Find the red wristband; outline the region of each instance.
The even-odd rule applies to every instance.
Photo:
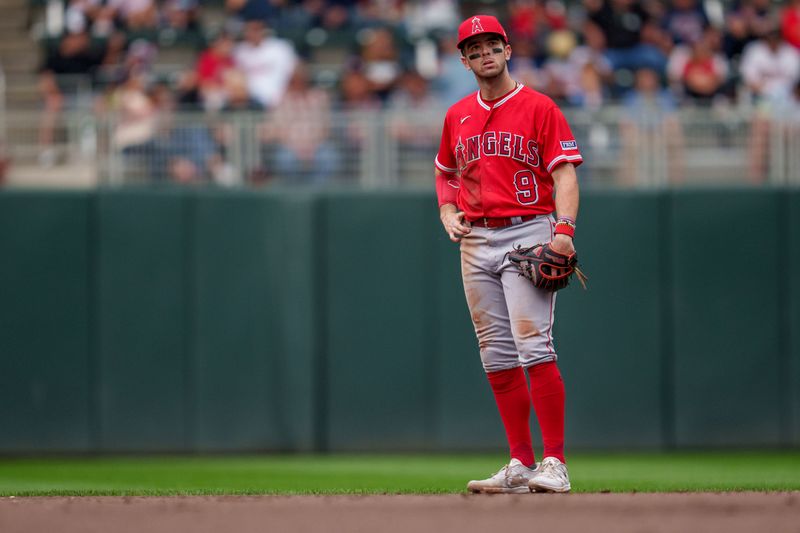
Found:
[[[566,222],[560,222],[555,225],[554,234],[563,234],[567,235],[572,238],[574,238],[575,226]]]

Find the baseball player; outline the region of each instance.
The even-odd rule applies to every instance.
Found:
[[[510,462],[488,479],[470,481],[467,486],[470,492],[491,493],[566,492],[571,488],[564,456],[564,390],[552,337],[555,293],[536,288],[530,281],[520,276],[505,254],[515,246],[529,246],[550,242],[553,249],[562,253],[574,253],[573,237],[579,201],[579,192],[575,167],[583,161],[576,142],[562,113],[550,98],[511,79],[506,65],[513,53],[505,32],[496,18],[483,14],[466,19],[459,27],[458,44],[463,65],[474,74],[479,90],[451,106],[445,117],[440,147],[435,162],[435,176],[441,223],[452,241],[460,243],[462,277],[466,298],[477,336],[481,359],[504,425],[510,451]],[[532,402],[543,437],[544,450],[542,463],[536,463],[532,447],[529,420]]]

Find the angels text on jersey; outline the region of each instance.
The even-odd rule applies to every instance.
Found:
[[[468,137],[465,144],[459,135],[455,150],[456,161],[459,172],[463,172],[469,164],[478,160],[483,156],[493,156],[510,158],[534,168],[540,167],[540,160],[537,141],[531,139],[527,139],[521,135],[503,131],[487,131],[476,135]]]

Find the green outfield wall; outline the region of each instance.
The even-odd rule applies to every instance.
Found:
[[[182,189],[103,190],[87,192],[0,191],[0,453],[105,452],[492,450],[503,448],[503,430],[481,364],[461,285],[458,251],[441,230],[432,193],[253,191]],[[577,246],[590,280],[587,292],[573,286],[559,294],[555,340],[568,393],[567,444],[574,449],[648,449],[800,446],[800,191],[742,189],[641,192],[583,191]]]

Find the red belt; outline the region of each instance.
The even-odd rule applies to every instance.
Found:
[[[473,226],[491,228],[498,228],[511,226],[535,219],[538,215],[526,215],[528,216],[497,218],[491,218],[483,217],[469,222]]]

